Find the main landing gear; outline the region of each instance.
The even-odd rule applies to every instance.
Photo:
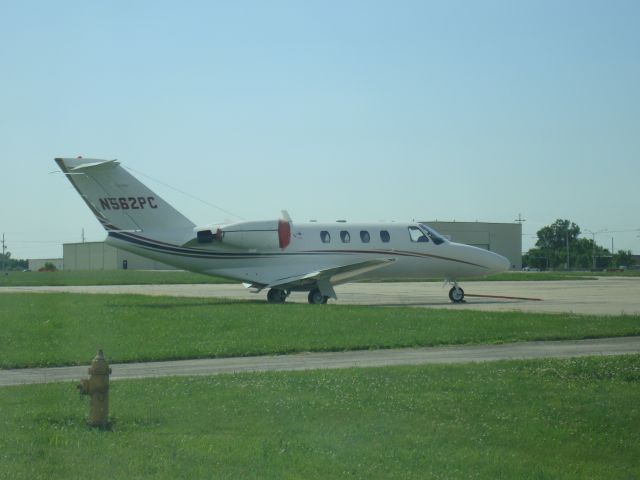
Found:
[[[267,296],[268,303],[281,304],[285,302],[290,292],[280,289],[273,288],[268,291]]]
[[[315,288],[310,291],[308,295],[308,303],[311,304],[326,304],[328,300],[329,296],[323,296],[319,289]]]
[[[285,302],[291,291],[273,288],[268,291],[267,296],[268,303],[277,304],[281,304]],[[319,289],[315,288],[310,291],[308,295],[308,304],[326,304],[329,298],[328,296],[323,295]]]
[[[464,301],[464,290],[455,283],[453,287],[449,290],[449,297],[452,303],[463,303]]]

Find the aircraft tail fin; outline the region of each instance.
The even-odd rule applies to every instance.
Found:
[[[107,231],[127,231],[146,232],[145,236],[167,241],[180,238],[188,231],[192,231],[195,225],[122,167],[117,160],[103,160],[83,158],[55,158],[56,162],[100,222]]]

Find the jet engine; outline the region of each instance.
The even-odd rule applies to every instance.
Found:
[[[211,243],[218,242],[224,245],[245,249],[256,250],[282,249],[286,248],[290,243],[291,239],[291,224],[288,220],[279,220],[242,222],[221,227],[214,230],[210,228],[204,229],[197,229],[197,243]]]

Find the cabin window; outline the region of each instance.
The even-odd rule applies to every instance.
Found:
[[[362,242],[365,243],[369,243],[370,241],[370,235],[368,231],[364,230],[360,231],[360,237]]]
[[[428,242],[429,240],[423,231],[418,228],[419,227],[413,226],[409,226],[408,229],[411,241],[414,242]]]
[[[383,230],[381,231],[380,232],[380,238],[383,243],[388,243],[390,240],[390,235],[388,231],[384,230]]]
[[[324,243],[330,243],[331,239],[330,233],[327,231],[321,231],[320,234],[321,241]]]
[[[340,232],[340,236],[343,243],[349,243],[350,241],[350,235],[348,231],[343,230],[343,231]]]

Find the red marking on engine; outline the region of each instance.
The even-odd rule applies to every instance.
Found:
[[[284,220],[278,220],[278,229],[279,247],[282,249],[286,248],[290,244],[291,236],[291,226],[289,222]]]

